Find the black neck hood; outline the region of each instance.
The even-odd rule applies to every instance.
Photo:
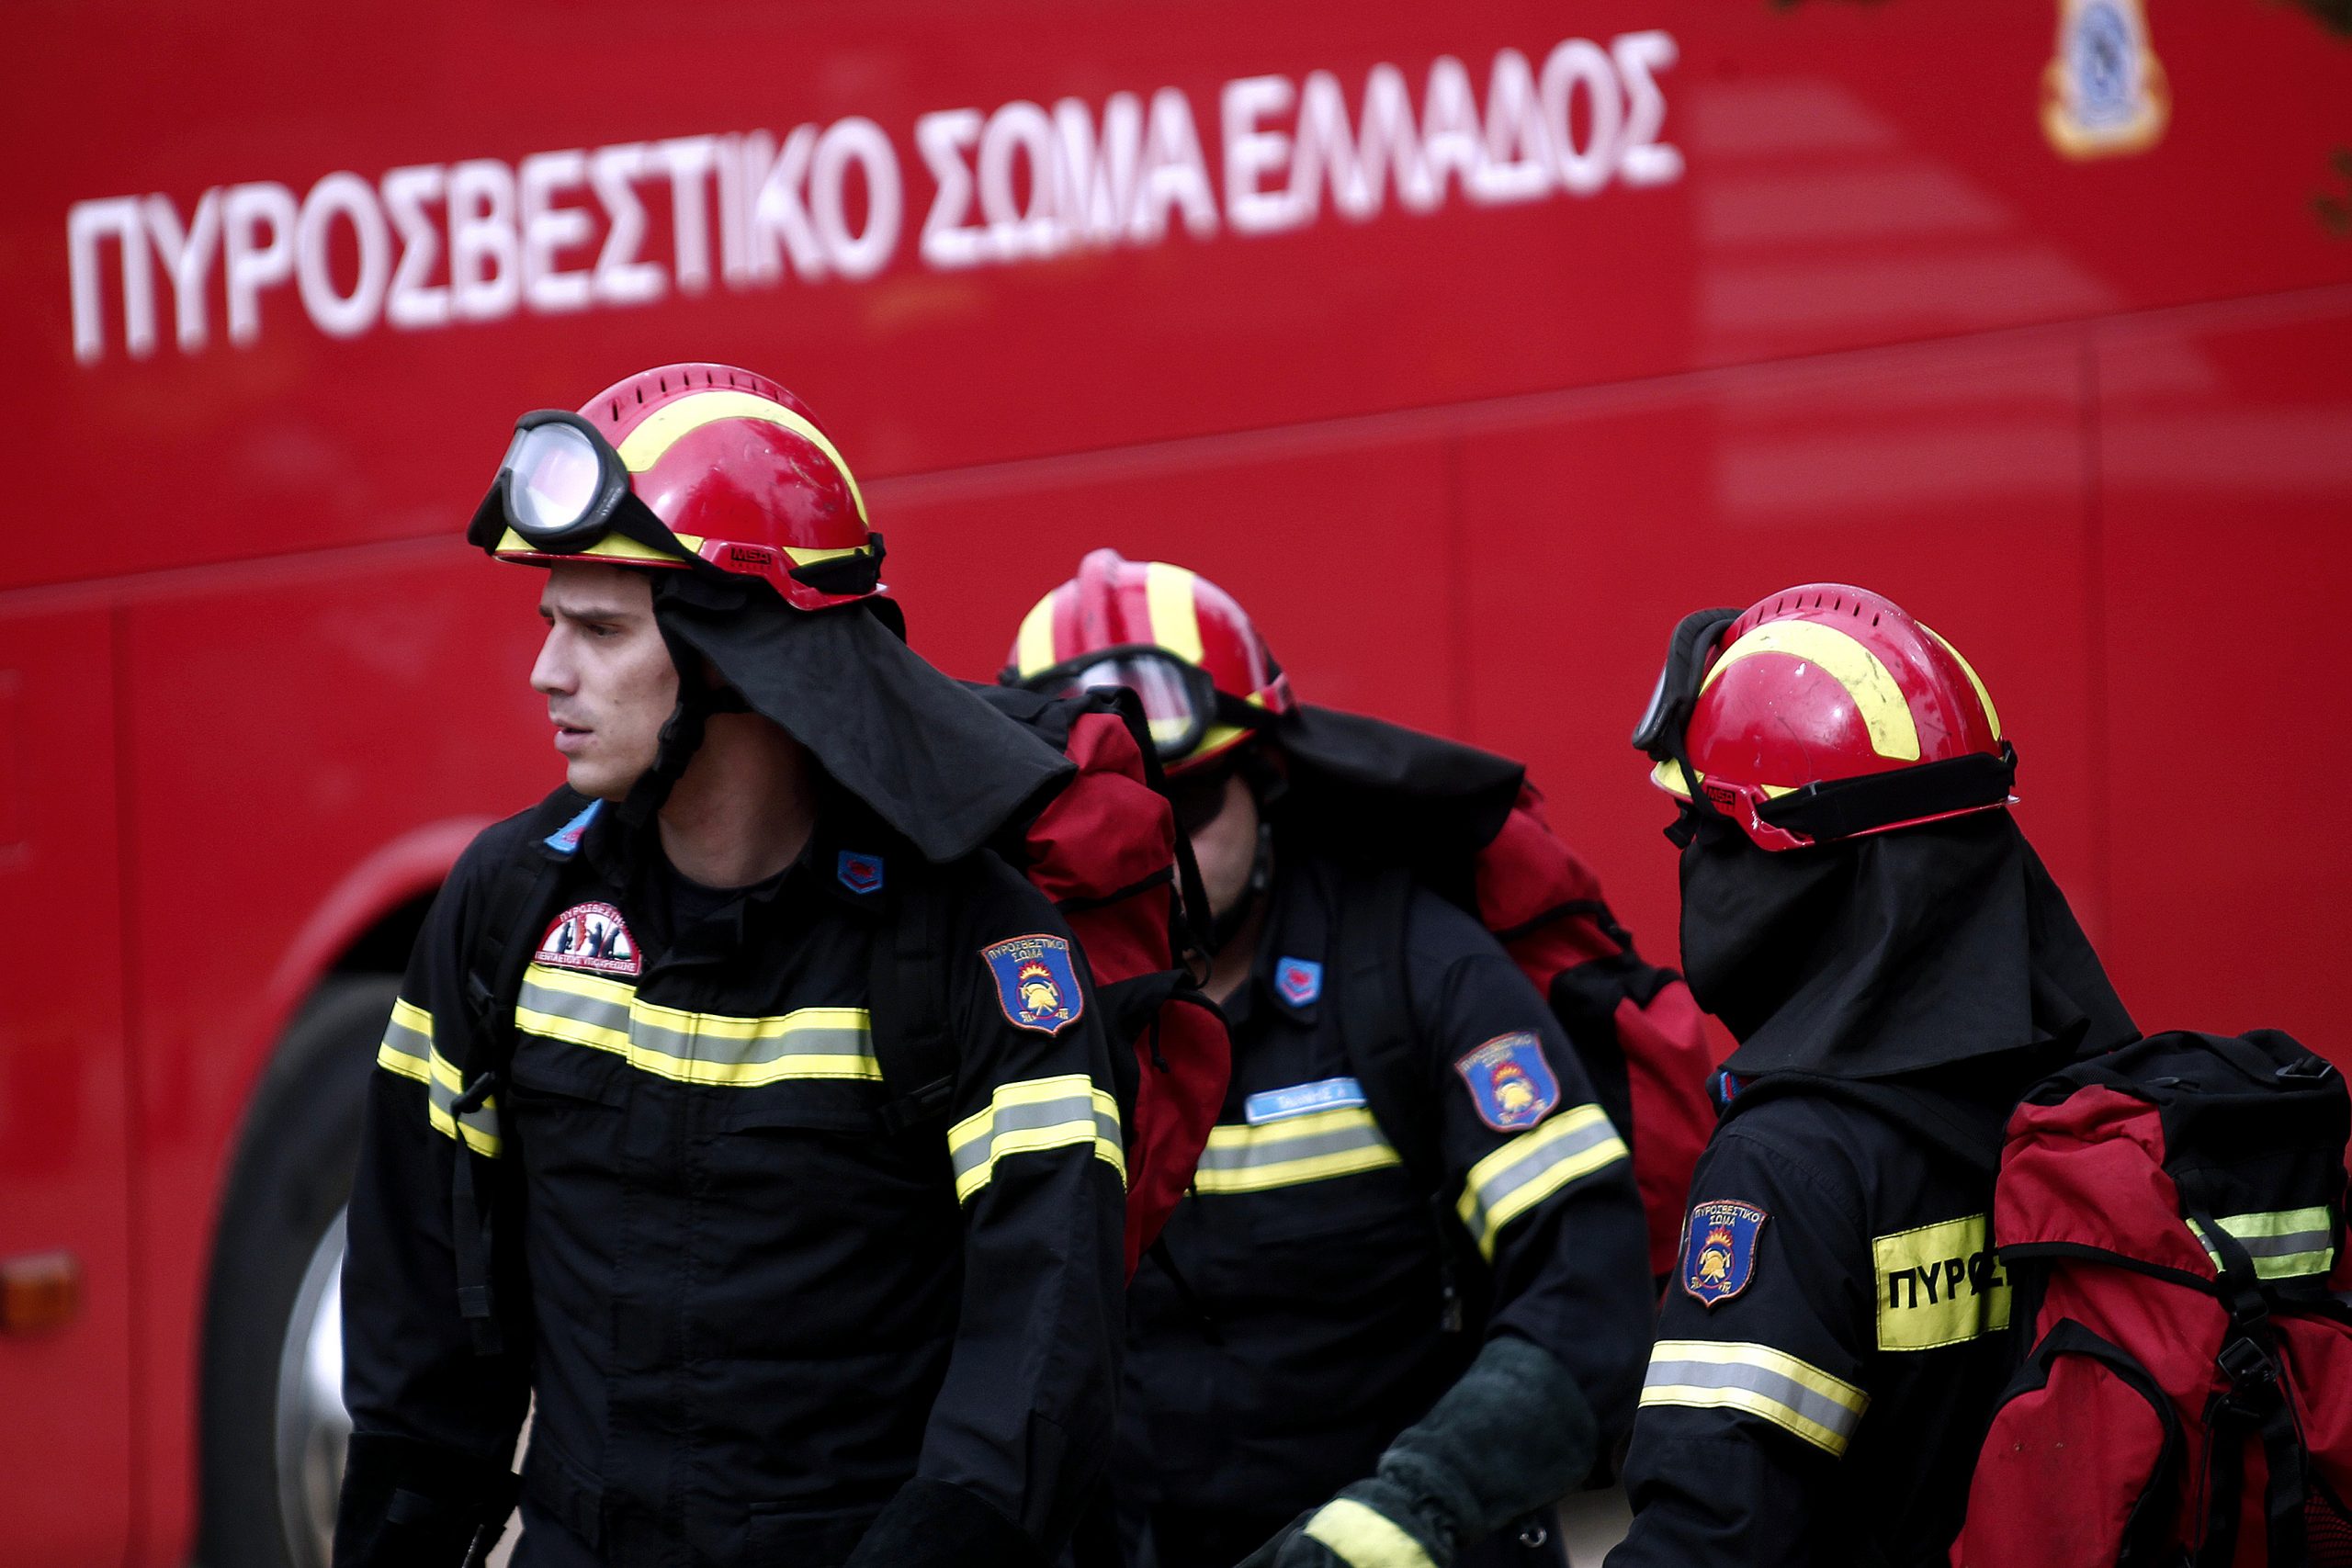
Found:
[[[1786,1072],[1870,1080],[2050,1046],[2095,1054],[2138,1035],[2064,898],[2007,811],[1996,811],[1780,853],[1762,851],[1727,825],[1701,834],[1682,852],[1682,959],[1695,998],[1724,1021],[1741,1043],[1725,1065],[1740,1076]]]
[[[699,744],[705,713],[743,707],[775,723],[812,753],[833,784],[864,806],[930,863],[944,863],[969,854],[1041,803],[1074,769],[1067,758],[912,652],[894,628],[859,604],[810,613],[792,609],[760,584],[683,571],[659,575],[654,598],[655,615],[681,672],[682,690],[699,694],[700,662],[707,660],[730,690],[715,698],[684,702],[663,736],[662,757],[628,804],[641,812],[656,808]]]

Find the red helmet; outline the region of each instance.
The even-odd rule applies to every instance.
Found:
[[[1076,576],[1042,597],[1024,617],[1001,682],[1049,693],[1102,685],[1123,685],[1137,691],[1163,763],[1172,773],[1204,765],[1295,705],[1287,680],[1241,607],[1224,591],[1187,569],[1164,562],[1129,562],[1112,548],[1098,548],[1084,557]]]
[[[1706,611],[1685,621],[1635,742],[1657,759],[1652,780],[1668,793],[1688,801],[1693,773],[1709,806],[1733,820],[1760,847],[1778,852],[2011,805],[2016,753],[2003,739],[1992,699],[1972,668],[1951,644],[1882,595],[1838,584],[1809,584],[1771,596],[1739,615]]]
[[[882,536],[870,529],[859,488],[845,461],[800,400],[771,379],[722,365],[684,363],[631,376],[597,395],[576,413],[541,410],[523,417],[495,481],[469,529],[469,538],[501,559],[533,562],[586,560],[648,568],[686,569],[697,558],[721,571],[766,581],[795,608],[815,611],[878,593]]]

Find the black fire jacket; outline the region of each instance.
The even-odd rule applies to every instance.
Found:
[[[537,1402],[524,1472],[525,1562],[677,1565],[840,1563],[891,1497],[914,1478],[982,1506],[1051,1558],[1069,1530],[1109,1439],[1121,1300],[1122,1151],[1101,1018],[1067,929],[1041,893],[991,854],[934,870],[847,807],[826,817],[798,863],[747,897],[680,897],[650,831],[630,834],[605,809],[588,823],[521,988],[510,1082],[493,1105],[457,1122],[452,1039],[468,1030],[467,964],[493,868],[522,849],[520,818],[486,830],[462,858],[420,939],[379,1057],[350,1220],[344,1287],[347,1393],[356,1438],[390,1434],[459,1465],[506,1467],[527,1397]],[[895,1135],[876,1123],[886,1096],[869,1030],[870,944],[889,939],[902,890],[938,877],[951,912],[943,986],[962,1065],[946,1116]],[[478,1357],[459,1315],[451,1247],[451,1186],[457,1137],[503,1196],[508,1352]]]

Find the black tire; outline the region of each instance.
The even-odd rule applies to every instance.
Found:
[[[322,984],[289,1029],[262,1077],[241,1132],[216,1230],[202,1344],[198,1562],[210,1568],[323,1568],[323,1561],[289,1549],[279,1478],[277,1416],[280,1373],[291,1316],[315,1254],[346,1205],[353,1182],[368,1078],[399,983],[393,976],[334,976]]]

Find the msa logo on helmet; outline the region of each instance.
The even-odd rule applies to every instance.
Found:
[[[1016,938],[984,948],[980,953],[995,982],[1001,1009],[1009,1021],[1017,1026],[1052,1034],[1074,1021],[1083,1013],[1083,998],[1077,981],[1067,939],[1039,934]]]
[[[775,562],[775,552],[763,547],[736,544],[729,547],[728,553],[730,562],[735,565],[763,570]]]
[[[540,964],[609,974],[635,976],[641,972],[640,953],[619,909],[605,902],[589,902],[571,907],[556,919],[543,938],[534,959]]]

